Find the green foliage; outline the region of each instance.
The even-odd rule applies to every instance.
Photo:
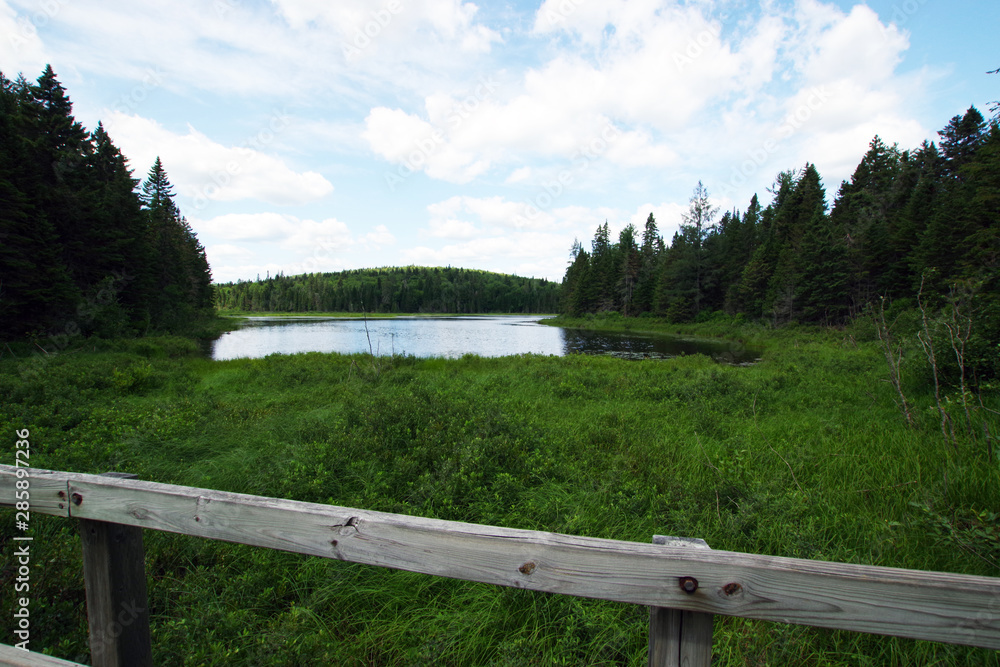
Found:
[[[764,326],[718,315],[705,325],[668,325],[687,334],[722,335],[767,345],[763,363],[747,367],[723,367],[700,355],[652,363],[583,356],[438,359],[386,358],[377,373],[362,356],[307,354],[218,362],[203,360],[192,342],[171,338],[91,342],[25,373],[25,358],[0,357],[0,430],[30,428],[35,466],[86,472],[129,471],[143,479],[407,514],[644,542],[656,533],[700,537],[717,549],[996,576],[1000,467],[966,445],[944,449],[933,413],[910,429],[898,417],[877,346],[864,331]],[[527,592],[155,532],[145,533],[155,664],[299,665],[304,664],[645,664],[648,613],[635,606]],[[994,653],[969,648],[721,617],[716,619],[713,664],[995,664]],[[78,537],[66,520],[34,518],[33,647],[86,662],[86,624]],[[918,388],[912,399],[921,415],[933,409],[933,395]],[[998,409],[996,391],[984,394],[985,406]],[[604,326],[633,321],[616,314]],[[0,559],[0,574],[13,571]],[[12,536],[9,520],[0,535]]]
[[[997,377],[1000,329],[1000,123],[988,124],[974,107],[963,115],[954,117],[941,132],[941,148],[926,142],[916,150],[904,151],[875,137],[851,178],[842,184],[828,214],[824,187],[815,165],[807,164],[800,172],[780,172],[772,189],[772,202],[763,209],[755,194],[746,212],[725,212],[716,226],[707,191],[699,182],[684,223],[667,246],[659,236],[651,214],[639,250],[635,250],[635,229],[623,234],[618,243],[611,243],[607,222],[597,228],[590,255],[576,242],[564,280],[562,313],[573,317],[613,310],[632,316],[652,313],[672,323],[702,322],[718,311],[771,322],[775,326],[794,322],[841,326],[882,298],[914,300],[922,284],[925,298],[943,300],[956,285],[973,282],[979,285],[973,310],[974,332],[968,356],[970,376]]]
[[[223,311],[249,313],[269,312],[422,313],[472,314],[477,313],[553,313],[559,309],[559,285],[546,280],[456,268],[412,267],[350,270],[336,273],[268,277],[262,280],[216,285],[216,307]]]
[[[140,197],[126,160],[100,124],[91,134],[72,117],[72,104],[49,66],[33,85],[22,79],[12,83],[0,73],[0,270],[0,338],[13,339],[34,334],[56,351],[65,348],[68,339],[91,335],[107,337],[133,335],[154,330],[177,330],[205,314],[212,305],[211,277],[205,253],[192,230],[176,208],[163,165],[157,160]]]

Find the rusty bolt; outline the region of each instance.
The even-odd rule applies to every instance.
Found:
[[[58,497],[63,499],[66,497],[66,493],[63,491],[59,491],[58,493]]]
[[[685,577],[681,577],[679,581],[681,589],[688,594],[693,594],[698,588],[698,580],[692,577],[687,576]]]
[[[536,564],[531,561],[525,563],[517,569],[523,574],[530,575],[536,568]]]
[[[723,592],[728,596],[731,596],[740,592],[742,588],[741,584],[735,582],[726,584],[723,588]]]
[[[83,499],[82,495],[78,493],[74,493],[71,495],[71,499],[74,504],[78,506],[82,503]]]

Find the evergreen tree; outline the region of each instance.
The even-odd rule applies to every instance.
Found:
[[[665,270],[661,292],[661,306],[665,306],[668,317],[675,321],[687,321],[700,313],[710,280],[710,276],[705,241],[712,229],[712,220],[719,209],[710,203],[707,190],[699,180],[690,200],[689,211],[682,216],[683,221],[671,244],[668,256],[668,266]]]
[[[617,248],[620,266],[619,273],[620,277],[617,282],[618,288],[618,302],[621,306],[620,311],[625,316],[633,315],[635,309],[633,304],[636,287],[640,277],[641,263],[641,256],[639,248],[636,242],[636,231],[634,225],[628,224],[620,233]]]
[[[37,127],[22,107],[23,98],[15,85],[0,73],[0,336],[11,337],[34,331],[42,331],[52,326],[58,326],[60,319],[73,312],[76,292],[63,263],[63,251],[56,232],[48,217],[33,201],[36,182],[25,168],[33,149],[31,144],[36,140]]]
[[[587,293],[587,300],[595,304],[598,311],[607,311],[614,310],[616,306],[616,287],[618,280],[618,267],[615,260],[616,253],[610,241],[610,233],[608,221],[598,226],[592,244],[592,251],[590,259],[590,268],[585,285]]]
[[[208,308],[212,305],[211,276],[205,252],[187,221],[180,213],[173,199],[174,192],[161,161],[157,158],[141,188],[141,197],[154,258],[150,280],[158,297],[151,305],[153,321],[164,325],[174,326],[197,315],[198,311]]]
[[[980,112],[974,107],[970,107],[964,115],[953,117],[946,127],[938,133],[941,138],[940,148],[945,161],[945,168],[951,175],[956,175],[963,165],[969,161],[985,137],[987,126]]]
[[[651,211],[645,223],[640,250],[640,262],[638,278],[638,285],[635,290],[634,305],[635,314],[650,312],[654,309],[654,302],[660,259],[662,254],[663,242],[659,235],[655,219]]]

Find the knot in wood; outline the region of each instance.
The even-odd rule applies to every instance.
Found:
[[[724,594],[728,596],[732,596],[741,592],[742,588],[741,584],[734,582],[724,585],[723,590]]]
[[[688,594],[692,594],[696,592],[698,588],[698,581],[694,577],[686,576],[680,578],[679,583],[682,590]]]
[[[537,568],[536,563],[530,561],[523,564],[523,565],[518,568],[519,572],[525,575],[530,575]]]

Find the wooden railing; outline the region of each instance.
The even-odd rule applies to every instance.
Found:
[[[786,558],[713,550],[701,541],[660,538],[647,544],[471,524],[149,482],[125,478],[30,469],[30,512],[81,519],[91,647],[94,665],[151,665],[141,532],[145,528],[479,582],[651,606],[650,665],[705,665],[711,660],[711,615],[719,614],[1000,649],[1000,578]],[[0,465],[0,506],[14,507],[16,468]],[[26,660],[15,665],[43,664]]]

